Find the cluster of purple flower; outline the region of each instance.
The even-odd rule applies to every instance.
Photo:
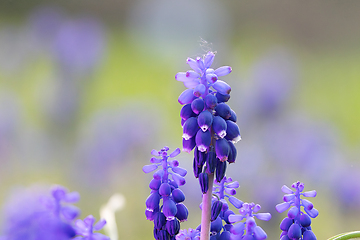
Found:
[[[194,173],[195,177],[199,177],[202,190],[206,194],[208,187],[208,174],[215,172],[217,181],[220,182],[225,175],[226,166],[226,161],[232,163],[235,161],[237,153],[234,143],[238,142],[241,138],[239,128],[236,123],[237,117],[234,111],[225,103],[229,100],[231,88],[228,84],[218,78],[228,74],[233,70],[228,65],[215,69],[210,68],[215,56],[214,52],[209,52],[202,58],[198,57],[197,59],[188,58],[187,62],[193,70],[177,73],[175,77],[177,81],[182,81],[187,88],[179,97],[178,102],[183,105],[180,114],[182,120],[183,132],[183,150],[190,153],[195,147],[194,158]]]
[[[51,196],[32,191],[27,191],[19,193],[13,196],[5,207],[6,222],[4,220],[4,235],[0,239],[9,240],[17,240],[30,239],[47,240],[47,239],[60,240],[80,239],[87,240],[108,240],[111,239],[102,234],[92,232],[100,230],[106,224],[106,220],[101,220],[93,226],[95,221],[94,217],[90,215],[83,220],[79,219],[75,220],[80,215],[80,209],[70,204],[77,202],[81,196],[76,192],[68,192],[63,186],[56,186],[51,189]]]
[[[314,208],[312,203],[305,199],[301,199],[301,196],[308,197],[315,197],[317,193],[315,190],[309,191],[302,193],[304,189],[304,184],[298,181],[292,184],[292,188],[296,189],[294,191],[285,185],[282,187],[282,191],[287,194],[283,196],[284,203],[276,205],[277,212],[281,212],[285,211],[289,208],[288,217],[284,218],[280,225],[280,229],[283,231],[280,236],[281,240],[299,239],[308,240],[316,240],[316,236],[311,229],[311,218],[317,217],[319,213],[317,209]],[[306,213],[301,211],[301,205]]]
[[[165,147],[158,151],[154,150],[150,153],[156,157],[151,158],[151,165],[147,165],[143,167],[143,171],[146,173],[152,172],[160,166],[163,167],[153,174],[153,178],[149,185],[151,192],[146,201],[146,209],[145,214],[147,219],[154,222],[154,238],[161,240],[175,239],[175,236],[180,232],[180,222],[187,220],[188,212],[186,206],[182,203],[185,199],[185,194],[178,188],[186,183],[184,177],[187,173],[186,169],[180,168],[177,160],[169,160],[169,158],[173,158],[180,153],[180,149],[178,148],[168,156],[167,152],[169,148]],[[162,198],[162,205],[160,208],[160,201]],[[173,179],[168,179],[170,174]]]

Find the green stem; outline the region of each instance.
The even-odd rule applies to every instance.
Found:
[[[209,240],[210,238],[210,229],[211,221],[210,223],[211,213],[211,204],[213,187],[214,175],[212,172],[212,174],[208,174],[209,185],[208,190],[205,194],[203,194],[202,206],[201,225],[201,229],[200,240]]]
[[[327,240],[342,240],[353,239],[360,238],[360,231],[355,231],[353,232],[343,233],[332,237]]]

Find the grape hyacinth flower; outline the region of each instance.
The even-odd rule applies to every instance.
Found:
[[[280,229],[282,230],[280,237],[281,240],[287,240],[292,239],[315,240],[317,239],[311,228],[311,218],[317,217],[319,213],[317,209],[314,208],[312,203],[305,199],[301,199],[301,196],[306,197],[315,197],[317,193],[315,190],[305,192],[301,193],[304,189],[304,184],[298,181],[294,183],[290,186],[296,190],[294,191],[285,185],[280,189],[286,194],[283,198],[284,202],[276,205],[276,210],[281,213],[289,209],[288,213],[288,217],[284,218],[280,225]],[[301,210],[301,206],[302,206],[305,213]]]
[[[106,223],[107,222],[103,219],[99,220],[95,225],[95,219],[92,215],[88,215],[84,220],[78,219],[75,222],[76,231],[78,235],[82,235],[74,238],[74,240],[82,240],[80,239],[87,240],[110,240],[110,238],[100,233],[93,233],[93,230],[98,231],[102,229]]]
[[[235,113],[226,103],[230,98],[231,86],[218,78],[228,74],[233,70],[228,66],[223,66],[216,69],[210,68],[216,54],[210,51],[202,58],[197,56],[196,60],[188,57],[187,62],[192,69],[186,72],[180,72],[176,74],[175,79],[182,82],[188,89],[182,92],[177,101],[183,106],[180,113],[183,129],[183,151],[191,152],[195,147],[193,168],[194,174],[199,180],[203,194],[202,228],[201,235],[201,239],[208,239],[210,231],[210,219],[212,192],[212,185],[215,174],[218,183],[224,178],[227,166],[227,162],[231,163],[235,162],[237,152],[233,143],[237,142],[241,139],[239,127],[236,123],[237,117]]]
[[[235,239],[250,240],[262,240],[267,238],[267,234],[265,232],[261,227],[256,224],[254,216],[259,219],[267,221],[271,219],[271,213],[257,213],[261,208],[260,204],[250,203],[244,203],[242,207],[238,210],[240,214],[229,215],[229,223],[236,223],[230,230],[231,233],[237,236]],[[238,222],[244,220],[245,218],[245,222]]]
[[[151,172],[160,167],[160,169],[153,174],[153,178],[151,181],[149,186],[151,190],[150,196],[146,199],[146,209],[145,214],[147,219],[154,222],[154,238],[162,240],[165,239],[175,239],[175,236],[180,232],[180,222],[187,220],[188,212],[186,206],[182,203],[185,199],[185,194],[178,188],[186,183],[184,177],[187,173],[186,169],[180,168],[177,160],[169,160],[169,158],[174,158],[180,153],[180,149],[178,148],[169,155],[167,152],[169,148],[164,146],[160,151],[152,150],[151,154],[155,156],[150,159],[151,165],[147,165],[143,167],[143,171],[147,173]],[[159,205],[162,198],[162,206]],[[168,178],[171,174],[172,179]]]

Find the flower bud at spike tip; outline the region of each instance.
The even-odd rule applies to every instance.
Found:
[[[205,132],[211,126],[213,122],[213,115],[208,111],[204,111],[200,113],[197,119],[198,126],[202,129],[201,130]]]
[[[215,116],[213,119],[213,121],[212,126],[214,131],[220,138],[224,138],[226,135],[227,126],[226,122],[223,118],[219,116]]]
[[[195,97],[199,97],[205,93],[206,89],[205,85],[201,84],[198,84],[194,89],[193,94]]]
[[[230,73],[231,73],[232,69],[230,66],[223,66],[218,68],[213,72],[218,76],[224,76]]]
[[[209,185],[208,178],[208,174],[206,173],[200,173],[199,176],[199,181],[202,193],[205,194],[208,190],[208,183]]]
[[[209,147],[211,143],[211,134],[209,130],[208,130],[204,132],[200,129],[199,129],[196,135],[195,139],[196,145],[199,151],[204,152],[209,149]]]
[[[193,93],[193,89],[188,89],[184,90],[181,94],[178,99],[178,102],[182,105],[190,103],[196,98]]]
[[[231,115],[229,119],[230,120],[234,122],[237,122],[237,116],[235,112],[231,109],[230,108]]]
[[[206,107],[209,109],[214,109],[216,107],[217,103],[217,99],[214,95],[210,94],[206,95],[205,99],[204,99]]]
[[[241,140],[240,130],[237,124],[229,120],[226,121],[227,125],[227,133],[225,137],[226,139],[234,142],[235,143],[236,143]]]
[[[183,137],[185,140],[189,140],[191,138],[195,136],[199,128],[198,126],[197,119],[194,117],[190,117],[192,118],[187,119],[184,124],[183,129]]]
[[[225,82],[221,80],[217,80],[212,86],[217,92],[223,95],[229,95],[231,91],[231,87]]]
[[[205,68],[209,68],[213,62],[215,55],[213,52],[209,51],[206,55],[204,59],[204,62]]]
[[[216,201],[212,204],[211,211],[211,221],[214,221],[219,215],[221,211],[223,203],[220,201]]]
[[[196,72],[200,73],[201,71],[199,68],[197,63],[196,60],[192,59],[193,58],[188,58],[187,60],[187,64]]]
[[[164,197],[165,196],[169,196],[171,193],[171,188],[169,184],[165,182],[163,183],[162,183],[159,189],[159,194]]]
[[[210,73],[208,74],[206,74],[206,79],[209,83],[213,84],[214,83],[218,80],[218,76],[216,74]]]
[[[221,162],[227,161],[228,157],[230,151],[230,147],[227,140],[223,139],[220,139],[216,140],[215,148],[217,157]]]
[[[196,146],[195,137],[190,138],[192,139],[187,140],[183,139],[183,151],[190,153],[194,148]]]
[[[204,110],[205,104],[203,100],[204,99],[198,98],[194,100],[191,104],[192,111],[196,114],[198,114],[202,112]]]
[[[194,117],[197,115],[192,111],[191,106],[191,104],[187,104],[183,106],[180,112],[180,117],[184,120],[186,120],[190,118],[190,117]]]
[[[197,163],[194,159],[193,164],[193,169],[194,175],[197,179],[199,176],[199,175],[202,171],[202,166],[199,167],[197,164]]]
[[[183,192],[178,187],[176,190],[175,188],[172,192],[172,196],[173,200],[177,203],[183,202],[185,200],[185,196]]]
[[[188,217],[188,210],[184,204],[179,203],[179,204],[176,205],[177,209],[176,219],[177,217],[180,222],[186,221]]]
[[[175,216],[177,212],[176,204],[175,203],[172,199],[168,198],[163,200],[163,212],[166,217],[167,220],[172,220]]]
[[[223,103],[226,102],[230,99],[230,95],[229,94],[225,94],[225,95],[218,92],[215,94],[215,95],[217,99],[218,104],[219,103]]]
[[[226,119],[230,118],[231,114],[230,108],[227,104],[223,103],[219,103],[215,108],[216,114],[225,119]]]
[[[226,162],[217,161],[216,172],[216,181],[219,182],[224,178],[226,170],[227,165]]]

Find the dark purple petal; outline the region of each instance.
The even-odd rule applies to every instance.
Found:
[[[183,192],[178,187],[176,190],[175,188],[172,192],[172,196],[173,200],[177,203],[183,202],[185,200],[185,196]]]
[[[230,147],[227,140],[223,139],[218,139],[217,141],[216,139],[215,147],[217,158],[222,162],[226,161],[228,158],[229,153],[230,151]]]
[[[217,99],[214,95],[210,94],[206,95],[206,96],[204,100],[207,108],[210,109],[214,109],[216,107],[217,103]]]
[[[215,94],[215,95],[217,99],[218,104],[219,103],[223,103],[226,102],[230,99],[230,95],[228,94],[222,94],[218,92]]]
[[[198,114],[202,112],[204,110],[205,104],[203,100],[204,99],[198,98],[194,100],[191,104],[192,111],[196,114]]]
[[[231,110],[229,106],[227,104],[223,103],[219,103],[215,108],[216,114],[225,119],[229,119],[231,115]]]
[[[154,217],[154,228],[157,228],[155,229],[160,230],[166,223],[166,219],[165,215],[161,212],[157,212]]]
[[[179,222],[175,217],[175,219],[167,221],[166,224],[166,229],[171,236],[173,236],[179,233],[180,228],[180,224]]]
[[[228,141],[229,147],[230,147],[230,151],[229,153],[228,160],[226,160],[230,163],[231,163],[235,162],[237,154],[237,152],[236,148],[232,142],[230,141]]]
[[[208,152],[206,160],[207,165],[207,169],[208,173],[214,173],[215,169],[216,169],[216,165],[218,160],[216,158],[216,153],[212,151]]]
[[[228,74],[231,73],[232,69],[230,66],[223,66],[218,68],[213,72],[218,76],[223,76]]]
[[[226,136],[227,124],[225,120],[221,117],[219,116],[215,116],[213,119],[213,121],[212,126],[214,131],[220,138],[224,138]]]
[[[197,115],[192,111],[191,107],[191,103],[184,105],[181,110],[180,113],[180,117],[184,120],[186,120],[190,118],[190,117],[194,117]]]
[[[160,169],[154,173],[153,176],[154,179],[159,180],[161,179],[164,173],[163,169]]]
[[[226,160],[225,162],[217,161],[216,171],[215,173],[216,177],[216,181],[219,182],[224,178],[227,166]]]
[[[204,132],[203,132],[200,128],[196,134],[195,139],[196,145],[199,151],[204,152],[208,150],[211,143],[211,132],[208,130]]]
[[[161,184],[161,180],[157,179],[153,179],[150,181],[149,188],[153,190],[158,190]]]
[[[229,119],[230,120],[234,122],[237,122],[237,117],[235,111],[234,112],[231,108],[230,111],[231,111],[231,115]]]
[[[284,218],[280,224],[280,229],[283,231],[288,231],[289,227],[294,223],[293,219],[291,219],[287,217],[285,218]]]
[[[263,229],[259,226],[255,226],[255,227],[253,231],[254,231],[254,236],[256,240],[263,240],[267,238],[267,235]]]
[[[158,193],[159,192],[152,192],[154,193],[150,194],[146,201],[146,204],[147,210],[152,211],[150,210],[155,211],[153,210],[159,208],[160,196]]]
[[[230,94],[231,90],[231,87],[225,82],[221,80],[217,80],[212,86],[215,90],[221,94],[225,95],[226,94]]]
[[[194,175],[197,179],[198,178],[200,173],[202,172],[202,167],[204,166],[198,166],[196,161],[195,160],[194,158],[193,165],[193,169]]]
[[[181,222],[186,221],[188,217],[188,210],[184,204],[180,203],[178,203],[177,205],[176,203],[177,211],[176,218]]]
[[[300,218],[299,219],[300,224],[304,227],[307,227],[311,225],[311,218],[306,214],[301,214]]]
[[[173,220],[177,212],[177,208],[175,203],[172,199],[168,198],[165,198],[163,202],[163,212],[167,219],[168,220]]]
[[[213,120],[213,115],[208,111],[204,111],[200,113],[197,119],[198,126],[202,129],[201,130],[205,132],[212,124]]]
[[[169,184],[165,182],[161,184],[159,190],[159,194],[164,197],[167,196],[169,196],[171,193],[171,188]]]
[[[208,174],[206,173],[200,173],[199,176],[199,181],[202,193],[205,194],[208,190],[209,183],[208,178]]]
[[[210,220],[213,221],[218,217],[222,209],[223,203],[220,201],[216,201],[212,204],[211,211],[211,216]]]
[[[211,221],[210,231],[213,232],[219,233],[221,230],[223,226],[222,225],[222,220],[219,216],[217,219],[212,222]]]
[[[306,231],[303,233],[303,240],[317,240],[317,239],[314,233],[310,230]]]
[[[183,151],[190,153],[194,148],[196,146],[195,137],[190,138],[192,139],[187,140],[183,139]]]
[[[225,137],[226,139],[234,142],[235,143],[241,140],[240,130],[238,126],[235,122],[228,120],[226,121],[227,127],[227,133]]]
[[[300,226],[297,224],[295,223],[291,225],[288,231],[288,237],[291,239],[298,239],[302,237],[302,232]]]
[[[198,131],[199,127],[197,121],[198,120],[194,117],[190,117],[192,118],[187,119],[184,124],[183,129],[183,133],[182,137],[186,140],[188,140],[196,135]]]
[[[178,102],[182,105],[190,103],[196,98],[193,93],[193,89],[186,89],[186,90],[182,92],[178,99]]]
[[[295,219],[299,213],[299,209],[296,207],[294,206],[290,208],[288,212],[288,214],[287,214],[290,219]]]

